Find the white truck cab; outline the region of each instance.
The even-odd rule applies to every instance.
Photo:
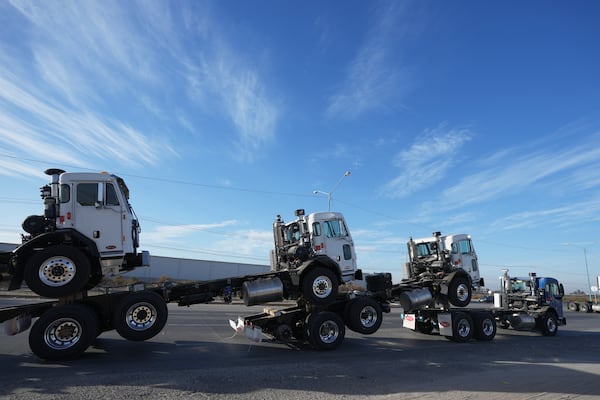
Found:
[[[44,205],[44,215],[27,217],[22,226],[29,235],[23,235],[23,243],[12,252],[10,263],[13,277],[9,289],[19,288],[23,279],[36,294],[47,297],[61,297],[94,287],[104,276],[149,265],[150,257],[147,251],[138,252],[140,227],[129,201],[129,191],[123,179],[107,173],[68,172],[58,169],[48,169],[46,174],[51,176],[51,183],[40,189]]]
[[[470,235],[466,234],[456,234],[442,235],[437,231],[431,237],[422,238],[409,240],[409,258],[411,262],[424,265],[428,264],[433,268],[444,268],[461,269],[468,273],[472,282],[475,287],[479,286],[481,280],[477,256]]]

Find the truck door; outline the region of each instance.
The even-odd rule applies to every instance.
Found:
[[[545,302],[556,310],[559,318],[563,318],[563,305],[562,298],[564,293],[558,282],[554,279],[546,278],[541,281],[539,285],[543,284],[544,291],[543,294]]]
[[[74,228],[95,241],[98,249],[103,257],[107,257],[111,255],[118,255],[123,253],[124,232],[122,230],[122,224],[125,205],[121,203],[116,193],[115,187],[109,182],[95,182],[91,183],[83,182],[77,184],[75,189],[74,216],[75,223]]]
[[[323,242],[327,255],[339,264],[342,274],[344,280],[347,281],[353,278],[356,267],[356,258],[353,241],[348,231],[343,219],[331,219],[323,221]]]
[[[470,238],[459,239],[459,241],[452,244],[452,252],[459,257],[457,260],[458,266],[462,267],[471,277],[473,285],[479,286],[480,276],[477,256]]]

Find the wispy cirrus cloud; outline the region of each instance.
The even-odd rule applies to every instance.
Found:
[[[145,243],[161,243],[168,242],[187,237],[191,234],[196,233],[210,231],[211,229],[228,227],[238,225],[238,220],[227,220],[222,222],[207,224],[193,224],[171,225],[162,225],[151,231],[143,233],[143,239]]]
[[[456,162],[456,154],[460,154],[459,149],[473,137],[472,132],[466,128],[450,128],[444,123],[431,130],[426,130],[416,138],[409,148],[398,153],[393,162],[394,166],[400,170],[400,174],[381,188],[381,193],[392,198],[401,198],[439,183],[448,172],[449,168]]]
[[[579,224],[600,221],[600,199],[595,198],[593,199],[569,204],[564,206],[539,210],[529,210],[517,213],[500,218],[491,223],[491,227],[497,229],[503,230],[524,229],[530,229],[546,225],[551,225],[556,228],[567,225],[571,226]]]
[[[402,61],[403,57],[401,45],[403,40],[418,30],[412,19],[407,17],[409,7],[395,2],[382,4],[376,2],[372,24],[356,54],[347,68],[343,83],[335,93],[330,96],[326,114],[330,117],[352,118],[373,110],[385,110],[405,108],[397,102],[403,99],[413,88],[415,79],[414,74],[408,63]]]
[[[232,156],[239,160],[251,161],[261,148],[273,140],[280,111],[272,100],[258,70],[244,61],[219,32],[218,23],[209,18],[210,6],[197,3],[182,3],[175,7],[170,2],[65,2],[58,6],[43,3],[16,1],[2,5],[2,11],[12,15],[7,33],[0,41],[0,118],[10,123],[4,125],[4,141],[0,141],[0,151],[23,158],[39,158],[39,149],[46,149],[45,161],[59,163],[66,159],[69,165],[93,166],[108,162],[137,167],[179,157],[174,139],[183,131],[195,133],[194,125],[199,112],[212,117],[218,114],[233,127],[233,135],[221,135],[222,147],[238,149]],[[17,146],[9,137],[28,135],[28,146]],[[196,100],[201,98],[218,99],[219,108]],[[197,85],[190,85],[191,79],[197,79]],[[60,152],[46,151],[58,147]]]
[[[597,137],[591,137],[589,142],[557,147],[550,141],[543,146],[538,143],[532,150],[527,146],[497,153],[492,155],[487,159],[482,159],[480,163],[486,167],[480,169],[475,173],[464,176],[458,183],[447,188],[442,192],[440,204],[447,209],[462,207],[494,200],[529,190],[535,185],[543,185],[550,188],[554,187],[565,195],[581,186],[589,188],[593,182],[600,183],[597,173],[600,168],[600,149],[597,145]],[[492,165],[489,160],[495,160]]]

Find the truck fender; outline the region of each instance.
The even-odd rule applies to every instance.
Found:
[[[440,293],[444,295],[448,295],[449,286],[450,282],[454,279],[455,276],[462,276],[466,277],[469,281],[469,284],[472,285],[472,283],[470,277],[468,273],[460,269],[457,269],[443,278],[441,283],[440,284]]]
[[[27,260],[37,249],[61,244],[76,247],[85,253],[89,258],[91,262],[91,275],[95,277],[101,277],[102,272],[100,261],[100,255],[95,242],[74,229],[68,228],[45,233],[37,236],[19,246],[13,251],[12,260],[14,267],[14,273],[9,286],[9,290],[14,290],[19,289],[24,278],[24,271]]]
[[[342,276],[340,268],[337,263],[327,256],[317,256],[303,263],[298,269],[298,275],[301,281],[303,276],[307,270],[320,266],[325,267],[333,272],[337,278],[338,284],[342,284]]]

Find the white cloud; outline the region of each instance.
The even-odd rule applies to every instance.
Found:
[[[466,128],[447,129],[446,124],[440,124],[437,128],[425,131],[417,137],[409,149],[401,151],[395,158],[393,163],[401,171],[399,175],[381,188],[382,193],[393,198],[402,198],[438,183],[442,180],[456,160],[456,156],[460,153],[459,149],[472,138],[472,133]]]
[[[145,243],[151,244],[156,243],[172,242],[176,239],[185,238],[191,234],[209,230],[216,228],[220,228],[235,225],[239,222],[235,220],[227,220],[218,223],[206,224],[195,224],[173,225],[166,225],[158,226],[155,230],[143,233],[141,239]]]
[[[489,158],[495,160],[495,164],[473,174],[465,176],[456,184],[443,191],[441,202],[444,208],[451,209],[493,200],[522,192],[529,189],[534,185],[545,183],[552,186],[554,180],[559,180],[562,184],[559,189],[566,193],[575,185],[582,185],[582,176],[591,173],[596,176],[600,162],[600,148],[592,142],[555,150],[551,145],[529,153],[528,148],[516,149],[512,152],[503,151]],[[573,173],[579,178],[569,184],[570,179],[566,179],[564,174]]]
[[[540,210],[530,210],[517,213],[498,219],[490,225],[494,228],[503,230],[528,229],[550,225],[556,228],[563,226],[570,226],[597,221],[600,221],[600,199],[596,198],[595,199],[553,208]]]
[[[398,46],[405,38],[410,26],[415,26],[406,16],[406,9],[393,2],[376,10],[373,23],[356,55],[347,69],[344,81],[339,90],[330,97],[327,112],[328,117],[356,117],[368,111],[405,108],[396,104],[396,100],[401,99],[412,89],[415,80],[411,69],[397,60],[400,52]]]

